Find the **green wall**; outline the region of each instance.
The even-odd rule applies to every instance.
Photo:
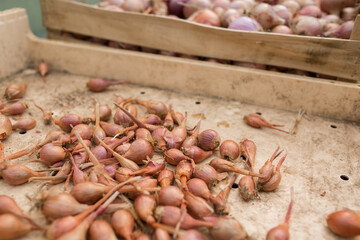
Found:
[[[32,30],[34,34],[40,37],[46,37],[46,31],[42,23],[41,11],[40,7],[39,0],[0,0],[0,11],[13,8],[25,8],[27,12],[29,18],[31,30]],[[99,0],[87,0],[87,2],[93,4],[99,2]]]

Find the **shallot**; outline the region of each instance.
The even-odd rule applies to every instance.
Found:
[[[101,92],[105,90],[107,88],[112,85],[116,85],[128,83],[125,81],[108,81],[101,78],[93,78],[87,83],[87,87],[92,91],[97,92]]]
[[[42,177],[46,175],[46,173],[41,172],[37,172],[23,165],[17,164],[12,164],[8,166],[2,171],[2,176],[5,181],[9,184],[14,185],[19,185],[25,183],[32,177]]]
[[[11,104],[4,108],[0,110],[1,115],[2,114],[9,115],[19,115],[23,113],[28,107],[24,102],[16,102],[12,104]]]
[[[19,84],[13,83],[9,85],[8,86],[5,91],[5,95],[4,93],[6,99],[11,100],[22,98],[23,94],[24,95],[26,87],[27,87],[27,83],[21,83]]]
[[[7,116],[0,114],[0,141],[1,141],[5,139],[11,134],[12,130],[12,125],[10,120]]]
[[[245,116],[244,115],[244,120],[245,120],[247,124],[255,128],[267,127],[270,128],[289,134],[289,132],[281,129],[277,128],[277,126],[282,126],[280,125],[272,124],[268,122],[261,116],[255,113],[252,113]]]
[[[90,225],[89,232],[89,239],[92,240],[117,240],[117,238],[112,228],[109,224],[109,223],[103,220],[96,220]]]
[[[38,64],[38,70],[44,82],[46,82],[45,76],[47,75],[49,71],[49,67],[47,63],[42,62]]]
[[[219,147],[221,157],[228,160],[232,161],[237,159],[239,157],[240,153],[240,149],[238,144],[232,140],[225,140],[225,141],[221,143],[220,148]]]
[[[18,217],[12,214],[6,213],[1,215],[0,216],[0,223],[1,221],[0,228],[0,233],[1,231],[0,239],[3,240],[10,240],[24,235],[32,231],[36,230],[40,230],[40,228],[29,224],[24,222]]]
[[[345,210],[337,211],[332,213],[328,215],[326,220],[327,224],[331,231],[338,235],[342,237],[346,237],[346,238],[359,236],[360,234],[360,216],[358,212],[359,211],[349,210],[351,209],[347,209]]]
[[[58,125],[61,129],[67,132],[69,132],[73,129],[71,128],[81,123],[82,122],[82,118],[79,116],[75,114],[67,114],[61,117],[61,118],[57,120],[52,117],[52,114],[50,114],[50,116],[54,124]]]
[[[266,236],[266,240],[283,240],[290,239],[289,229],[289,225],[291,213],[294,201],[294,197],[293,188],[291,190],[291,201],[288,208],[285,219],[284,223],[277,226],[273,228],[268,231]]]

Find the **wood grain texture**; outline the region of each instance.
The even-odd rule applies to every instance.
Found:
[[[8,76],[23,69],[28,65],[28,59],[29,49],[27,44],[27,40],[26,36],[29,30],[29,25],[27,15],[25,9],[12,9],[0,12],[0,75],[0,79]]]
[[[344,83],[280,73],[200,61],[124,50],[116,50],[105,47],[80,44],[59,41],[39,39],[30,34],[29,39],[31,43],[31,58],[35,66],[42,58],[56,69],[76,74],[101,77],[112,79],[128,80],[137,84],[182,92],[222,98],[294,111],[298,111],[301,107],[311,114],[332,118],[345,120],[360,121],[360,88],[357,84],[349,83]]]
[[[350,39],[353,40],[360,40],[360,14],[356,17],[354,26]]]
[[[108,11],[84,4],[63,0],[41,0],[43,19],[46,27],[57,30],[64,30],[121,42],[193,55],[250,62],[299,69],[355,80],[360,80],[360,65],[359,61],[360,51],[360,41],[356,41],[336,39],[327,39],[314,37],[294,36],[256,32],[244,32],[206,26],[178,19],[126,12],[122,13]]]

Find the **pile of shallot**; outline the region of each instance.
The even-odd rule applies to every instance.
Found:
[[[234,30],[264,32],[270,32],[280,34],[290,34],[310,36],[339,38],[346,39],[350,38],[354,24],[354,20],[359,13],[360,7],[356,0],[236,0],[171,0],[167,1],[157,0],[153,1],[147,0],[103,0],[96,6],[106,10],[121,12],[126,11],[157,15],[185,19],[201,24],[226,28]],[[63,36],[91,42],[97,44],[108,46],[112,48],[121,49],[186,58],[245,67],[294,74],[304,76],[317,77],[334,80],[337,77],[295,69],[290,69],[283,67],[261,64],[212,58],[207,58],[161,50],[87,36],[76,33],[66,32],[61,32]]]
[[[121,12],[125,11],[145,13],[159,15],[163,15],[175,18],[181,18],[207,25],[245,31],[263,31],[284,34],[293,34],[311,36],[336,37],[337,38],[349,39],[354,25],[355,18],[359,12],[360,7],[356,5],[357,0],[251,0],[173,0],[165,1],[159,0],[155,1],[141,0],[103,0],[97,5],[101,8],[108,10]]]
[[[32,197],[35,206],[40,208],[47,221],[47,226],[41,226],[24,212],[11,197],[0,195],[0,239],[12,239],[36,230],[43,230],[47,239],[114,239],[123,238],[127,240],[154,239],[160,240],[177,239],[181,240],[224,239],[246,239],[248,235],[244,228],[238,220],[230,216],[231,207],[226,203],[234,184],[239,186],[238,193],[245,201],[249,201],[259,195],[261,191],[271,192],[277,189],[282,180],[281,167],[288,154],[278,146],[268,160],[263,161],[261,169],[255,168],[256,144],[247,138],[238,143],[230,139],[222,141],[219,133],[212,129],[201,130],[201,120],[194,126],[187,126],[187,113],[178,112],[173,107],[158,101],[146,101],[131,98],[125,99],[118,95],[114,100],[114,108],[96,103],[92,116],[80,116],[74,113],[68,113],[58,118],[36,105],[42,112],[45,124],[53,123],[55,128],[47,134],[45,138],[35,145],[7,156],[4,155],[4,141],[10,134],[13,126],[5,114],[21,114],[26,105],[22,102],[13,103],[1,110],[0,175],[6,183],[14,186],[36,181],[42,182],[40,189]],[[333,214],[328,217],[329,227],[337,234],[357,235],[359,231],[345,232],[349,228],[354,228],[352,221],[359,218],[355,212],[348,211]],[[284,223],[270,230],[267,235],[266,239],[289,239],[289,221],[294,199],[293,194]],[[288,133],[255,114],[245,115],[245,123],[256,128],[266,127]],[[110,86],[123,83],[96,78],[90,80],[87,85],[88,90],[98,92],[105,91]],[[8,99],[22,98],[27,84],[9,84],[5,94]],[[43,169],[29,169],[25,163],[34,158],[43,165]],[[29,121],[24,121],[23,126],[15,129],[30,129],[34,124]],[[13,163],[12,160],[23,156],[24,163]],[[139,116],[138,110],[146,110],[146,114]],[[64,182],[64,187],[50,187]],[[244,168],[237,167],[242,161]],[[17,103],[16,107],[10,107]]]

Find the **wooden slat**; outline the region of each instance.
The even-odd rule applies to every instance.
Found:
[[[360,14],[356,17],[354,26],[350,39],[353,40],[360,40]]]
[[[194,23],[188,21],[150,15],[131,13],[121,13],[108,11],[84,4],[63,0],[41,0],[44,23],[46,27],[57,30],[64,30],[116,41],[193,55],[235,60],[301,69],[344,78],[356,80],[360,79],[360,41],[333,39],[299,36],[291,36],[276,34],[243,32],[211,27]]]
[[[287,74],[213,63],[124,50],[116,50],[109,48],[50,40],[40,39],[30,36],[31,48],[31,57],[35,65],[42,59],[49,63],[52,68],[74,74],[80,74],[107,78],[128,80],[134,83],[164,89],[175,90],[180,92],[197,94],[218,97],[294,111],[298,111],[299,107],[305,109],[307,113],[332,118],[345,120],[360,121],[360,87],[355,84],[343,83]]]

